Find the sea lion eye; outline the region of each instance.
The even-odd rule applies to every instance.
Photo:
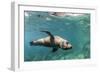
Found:
[[[66,44],[69,44],[69,42],[66,42]]]

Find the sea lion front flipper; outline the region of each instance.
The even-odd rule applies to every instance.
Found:
[[[54,39],[55,39],[53,35],[48,31],[40,31],[43,32],[47,33],[50,37],[50,43],[51,47],[53,47],[52,53],[53,52],[57,51],[58,48],[55,47],[55,43]]]
[[[59,48],[54,48],[53,47],[52,52],[56,52],[58,49]]]
[[[48,31],[42,31],[40,32],[44,32],[47,33],[53,40],[54,38],[54,36]]]

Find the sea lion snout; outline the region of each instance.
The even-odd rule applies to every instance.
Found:
[[[62,49],[65,50],[72,49],[72,45],[68,42],[64,43],[64,44]]]
[[[68,48],[71,49],[72,49],[72,45],[70,44],[68,44]]]

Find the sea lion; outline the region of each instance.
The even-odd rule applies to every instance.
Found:
[[[72,46],[68,41],[64,39],[59,36],[54,36],[48,31],[42,31],[40,32],[44,32],[48,34],[50,36],[36,40],[31,41],[30,43],[31,47],[32,45],[39,46],[52,47],[53,48],[52,52],[55,52],[60,48],[64,50],[67,50],[72,48]]]
[[[66,12],[50,12],[49,14],[52,16],[66,16]]]
[[[49,12],[49,15],[52,16],[58,16],[62,17],[69,16],[75,16],[84,15],[81,13],[74,13],[62,12]]]

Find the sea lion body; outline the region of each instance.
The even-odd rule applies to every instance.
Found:
[[[51,44],[50,37],[44,37],[46,38],[42,38],[35,41],[33,41],[33,43],[39,45],[39,44],[42,45],[49,47],[53,46]],[[61,43],[63,42],[67,42],[67,40],[65,40],[62,38],[58,36],[54,36],[55,40],[54,38],[54,43],[57,47],[58,45],[58,48],[61,48]]]
[[[50,16],[66,16],[66,12],[50,12],[50,14],[49,12]]]
[[[39,46],[52,47],[53,48],[53,52],[57,51],[59,48],[64,49],[62,50],[67,50],[72,48],[72,46],[68,41],[64,39],[59,36],[52,36],[50,32],[50,36],[36,40],[31,41],[30,44],[32,45]]]

